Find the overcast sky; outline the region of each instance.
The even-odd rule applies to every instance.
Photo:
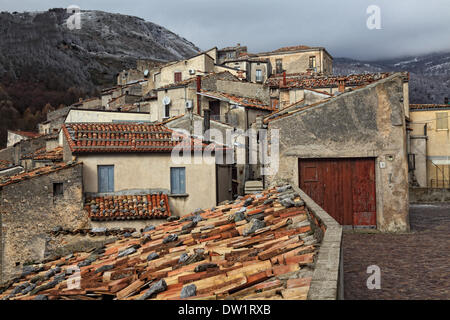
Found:
[[[272,50],[280,47],[300,44],[325,47],[335,57],[348,57],[362,59],[377,59],[444,51],[450,51],[450,0],[323,0],[319,1],[309,0],[176,0],[52,0],[0,0],[0,11],[26,11],[45,10],[56,7],[66,7],[72,4],[80,6],[82,10],[92,9],[137,16],[161,25],[191,41],[203,50],[216,46],[223,47],[237,44],[247,45],[249,52],[259,52]],[[369,5],[379,5],[381,17],[381,29],[368,29],[366,22],[370,15],[365,12]]]

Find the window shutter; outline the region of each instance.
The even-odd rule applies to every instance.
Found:
[[[186,193],[185,182],[185,168],[171,168],[171,193],[174,194],[182,194]]]
[[[436,128],[439,129],[448,129],[448,113],[446,112],[439,112],[437,113],[436,114],[436,119],[437,123]]]

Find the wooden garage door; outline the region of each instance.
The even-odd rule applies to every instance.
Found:
[[[351,159],[299,159],[299,184],[301,189],[305,192],[319,205],[342,225],[367,226],[376,226],[375,160],[371,158],[358,159]]]

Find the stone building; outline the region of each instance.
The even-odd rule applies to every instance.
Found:
[[[10,147],[21,141],[39,137],[40,135],[39,133],[23,131],[16,131],[8,130],[7,145],[7,147]]]
[[[0,268],[3,279],[19,274],[22,270],[23,266],[31,262],[43,260],[46,254],[47,232],[58,226],[66,228],[83,228],[88,226],[89,220],[87,213],[83,212],[82,164],[76,163],[64,163],[40,168],[14,176],[0,179],[0,217],[1,233]]]
[[[409,231],[408,200],[408,170],[403,83],[405,78],[400,72],[391,76],[350,92],[346,92],[311,105],[301,105],[285,113],[268,117],[264,120],[270,131],[276,129],[279,133],[279,168],[264,179],[267,186],[282,181],[290,181],[301,188],[342,225],[374,227],[382,231],[395,232]]]
[[[269,59],[272,69],[271,73],[280,75],[284,72],[289,73],[307,73],[305,72],[318,73],[324,75],[332,75],[332,66],[333,58],[324,47],[312,47],[301,45],[298,46],[284,47],[273,51],[255,54],[257,57]]]

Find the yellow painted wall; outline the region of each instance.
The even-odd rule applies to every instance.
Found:
[[[434,157],[439,157],[439,159],[445,159],[447,156],[450,161],[450,130],[441,130],[437,129],[436,118],[436,113],[441,112],[447,112],[450,118],[450,107],[446,110],[425,110],[417,111],[419,110],[410,111],[410,119],[411,121],[410,126],[413,130],[410,135],[422,136],[424,133],[424,125],[427,125],[427,137],[428,135],[427,144],[427,175],[429,186],[431,186],[431,179],[447,180],[447,184],[450,179],[450,166],[441,164],[433,165],[432,161]],[[449,129],[450,127],[450,122],[448,117],[447,120]]]
[[[188,213],[193,211],[197,208],[207,208],[216,205],[216,185],[214,157],[211,157],[213,164],[208,164],[204,163],[198,164],[176,164],[171,161],[171,153],[159,154],[155,153],[139,154],[124,154],[116,153],[112,154],[92,154],[79,156],[78,159],[83,162],[83,180],[84,192],[98,192],[97,171],[97,165],[114,165],[114,192],[131,189],[164,189],[170,192],[170,167],[186,167],[186,189],[187,197],[170,197],[169,202],[173,213],[180,215]]]

